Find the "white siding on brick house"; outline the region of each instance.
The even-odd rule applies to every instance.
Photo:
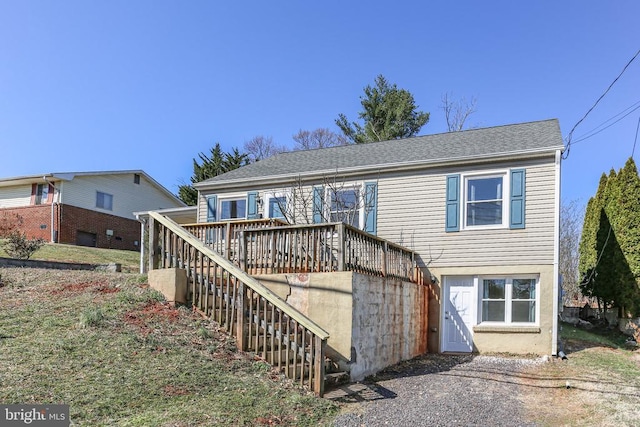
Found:
[[[0,188],[0,208],[11,208],[29,206],[31,202],[31,190],[32,186],[30,184],[26,185],[22,185]]]
[[[178,202],[147,180],[144,175],[140,175],[140,184],[134,184],[134,173],[118,174],[77,175],[72,180],[64,182],[62,188],[62,203],[110,214],[126,218],[135,219],[133,211],[143,211],[182,206]],[[96,207],[97,191],[113,195],[113,210],[100,209]]]

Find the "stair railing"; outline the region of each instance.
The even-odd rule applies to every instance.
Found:
[[[186,270],[189,294],[193,307],[203,314],[219,323],[228,333],[236,338],[238,350],[258,353],[269,363],[278,368],[288,377],[309,388],[321,397],[324,392],[325,358],[328,333],[303,314],[288,304],[262,284],[170,219],[154,212],[149,212],[148,224],[149,234],[149,270],[160,268],[181,268]]]

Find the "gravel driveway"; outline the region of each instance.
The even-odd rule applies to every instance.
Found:
[[[338,416],[334,422],[334,427],[389,426],[531,426],[536,424],[525,421],[520,384],[522,383],[520,373],[525,366],[542,362],[542,359],[515,359],[486,356],[448,356],[431,354],[396,366],[379,374],[369,382],[344,386],[353,393],[341,396],[341,389],[329,392],[327,397],[346,403],[346,412]]]

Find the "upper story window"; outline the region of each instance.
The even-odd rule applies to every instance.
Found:
[[[134,174],[134,184],[140,184],[140,174]]]
[[[500,226],[504,224],[505,217],[503,210],[505,205],[504,200],[504,175],[497,176],[471,176],[466,178],[464,208],[465,227],[484,226]]]
[[[342,222],[348,224],[372,234],[377,234],[377,215],[378,183],[374,181],[337,188],[326,186],[313,186],[312,203],[313,223],[332,222]]]
[[[96,207],[99,208],[107,210],[113,210],[113,195],[106,193],[105,193],[98,191],[97,194],[96,203]]]
[[[328,191],[329,205],[329,216],[330,222],[343,222],[358,228],[360,228],[362,205],[359,187],[352,187],[354,188],[332,190]]]
[[[535,324],[537,320],[537,279],[533,278],[508,278],[486,278],[481,281],[482,286],[481,291],[482,298],[481,309],[481,322],[489,322],[511,324]]]
[[[519,168],[485,173],[463,174],[452,174],[446,176],[445,204],[445,232],[456,232],[467,229],[500,228],[525,229],[526,197],[526,169]]]
[[[36,205],[45,204],[48,202],[49,190],[49,184],[47,183],[45,184],[37,184],[35,198],[34,202]]]
[[[238,219],[246,219],[246,198],[238,198],[236,199],[225,199],[221,200],[220,205],[220,216],[219,220]]]
[[[276,218],[285,219],[285,215],[287,203],[286,196],[277,196],[268,198],[268,218]]]

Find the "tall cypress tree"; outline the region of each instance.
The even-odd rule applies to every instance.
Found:
[[[597,298],[605,309],[610,305],[619,308],[619,316],[624,316],[628,313],[639,314],[640,310],[640,180],[634,161],[630,159],[618,173],[611,169],[609,176],[602,174],[596,195],[588,201],[579,251],[579,270],[583,278],[580,288],[584,295]]]
[[[589,199],[586,207],[584,221],[581,238],[579,245],[579,269],[580,275],[584,278],[596,265],[598,255],[596,249],[596,235],[598,231],[600,222],[600,212],[603,207],[603,202],[605,189],[607,182],[607,175],[603,173],[600,179],[598,188],[595,196]]]
[[[610,294],[607,289],[610,283],[607,279],[607,269],[606,262],[610,257],[602,251],[607,247],[610,228],[606,218],[605,207],[607,198],[606,194],[609,178],[603,173],[595,196],[590,199],[587,205],[582,235],[579,247],[580,260],[579,265],[579,271],[583,278],[580,288],[583,295],[597,299],[600,307],[605,309],[611,302]]]
[[[619,249],[616,259],[617,299],[624,315],[628,312],[636,314],[640,311],[640,291],[638,287],[640,283],[640,179],[634,160],[630,158],[616,176],[615,184],[612,188],[607,210],[616,238]]]

